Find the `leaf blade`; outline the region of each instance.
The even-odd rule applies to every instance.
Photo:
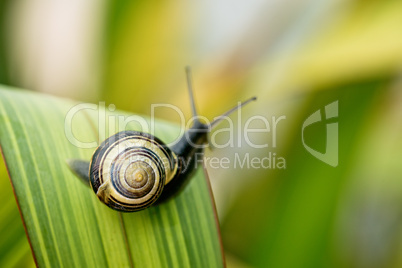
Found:
[[[162,267],[172,265],[187,266],[193,263],[215,267],[222,267],[222,259],[213,212],[212,204],[204,177],[200,170],[185,191],[177,198],[157,207],[153,207],[142,212],[121,214],[108,208],[99,202],[94,194],[73,175],[67,167],[65,160],[70,158],[89,159],[93,149],[79,149],[67,141],[64,131],[64,122],[66,114],[76,103],[43,95],[13,90],[4,89],[0,90],[0,141],[21,208],[35,255],[39,266],[133,266],[144,266]],[[76,136],[85,140],[98,140],[98,134],[94,132],[99,125],[97,112],[89,110],[74,116],[72,131]],[[160,124],[160,137],[165,140],[170,140],[178,130],[167,124]],[[191,211],[182,204],[196,202],[198,210]],[[202,257],[201,253],[207,253],[209,257]],[[204,235],[197,236],[199,229]],[[189,222],[198,228],[189,227]],[[202,221],[200,226],[195,224]]]

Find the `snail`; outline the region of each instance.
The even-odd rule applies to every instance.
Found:
[[[154,205],[160,204],[178,194],[189,181],[196,168],[196,154],[204,152],[204,145],[208,143],[207,135],[220,121],[241,107],[250,102],[256,100],[256,97],[251,98],[218,117],[212,122],[208,124],[202,123],[198,118],[193,95],[191,77],[191,69],[186,66],[186,74],[192,112],[195,120],[192,127],[185,132],[179,140],[170,148],[158,138],[150,134],[138,131],[122,131],[111,136],[101,143],[94,153],[90,162],[76,159],[68,160],[68,164],[73,173],[93,189],[100,201],[115,210],[123,212],[132,212],[142,210]]]

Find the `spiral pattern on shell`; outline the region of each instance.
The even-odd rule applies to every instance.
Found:
[[[89,174],[91,187],[103,203],[112,208],[121,211],[128,212],[142,210],[152,205],[158,198],[162,192],[164,185],[172,179],[177,171],[177,163],[175,154],[161,141],[155,137],[147,133],[132,131],[124,131],[116,134],[105,140],[96,150],[91,161]]]

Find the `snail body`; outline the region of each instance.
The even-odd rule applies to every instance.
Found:
[[[196,119],[192,127],[184,133],[177,143],[170,148],[158,138],[150,134],[137,131],[123,131],[115,134],[106,139],[95,151],[90,162],[79,160],[69,160],[68,163],[72,171],[87,184],[91,187],[101,201],[112,209],[124,212],[131,212],[138,211],[163,202],[178,194],[184,187],[191,177],[196,168],[196,154],[202,154],[204,150],[202,145],[207,143],[207,136],[213,126],[225,117],[242,106],[257,98],[252,98],[240,105],[235,107],[224,114],[210,124],[205,124]],[[187,67],[187,79],[193,113],[197,117],[191,88],[190,71]]]

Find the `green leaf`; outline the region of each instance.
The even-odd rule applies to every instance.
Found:
[[[0,141],[6,163],[23,217],[37,264],[43,267],[103,267],[107,266],[116,267],[219,267],[223,266],[223,259],[214,207],[210,194],[208,183],[200,169],[183,192],[177,197],[162,205],[133,213],[120,213],[110,209],[100,202],[92,191],[71,173],[66,164],[66,160],[75,158],[89,160],[95,148],[81,149],[70,142],[65,133],[65,122],[68,111],[77,103],[48,96],[24,91],[14,90],[1,86],[0,91]],[[121,112],[112,113],[105,109],[98,111],[86,109],[76,113],[72,120],[71,128],[75,139],[85,142],[98,141],[115,131],[115,124]],[[170,141],[177,136],[178,128],[168,123],[156,122],[155,135],[165,141]],[[102,129],[98,119],[101,114],[106,115],[106,132],[98,134],[98,128]],[[137,128],[135,124],[129,123],[127,129]]]
[[[2,236],[0,240],[0,267],[34,267],[34,264],[30,248],[25,234],[24,229],[14,197],[13,192],[2,157],[0,155],[0,188],[2,189],[2,193],[0,196],[0,201],[1,205],[0,210],[0,232]]]

